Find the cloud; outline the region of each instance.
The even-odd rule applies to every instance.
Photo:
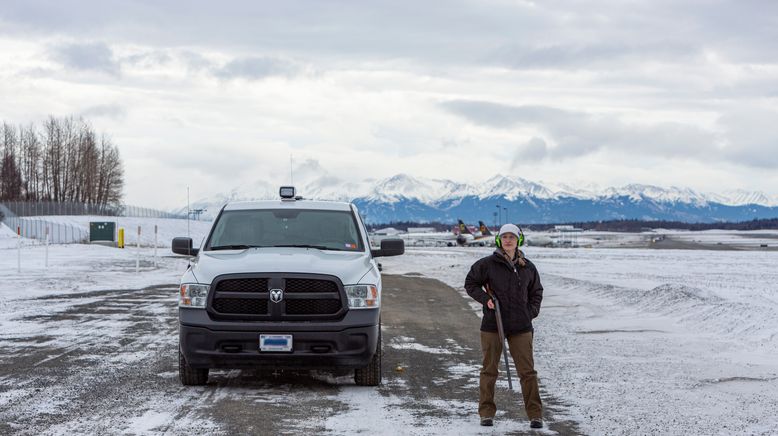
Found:
[[[98,105],[89,107],[80,112],[86,118],[101,117],[119,120],[124,119],[127,114],[126,108],[117,104],[106,104],[102,105]]]
[[[296,184],[304,185],[315,181],[324,185],[325,186],[331,186],[342,182],[342,180],[333,175],[326,169],[321,164],[319,160],[310,158],[305,159],[292,159],[291,165],[292,164],[294,180]]]
[[[512,162],[511,167],[514,168],[526,162],[533,162],[540,161],[548,155],[549,151],[546,141],[538,137],[533,137],[516,151]]]
[[[557,159],[564,159],[588,155],[599,151],[659,155],[667,157],[689,157],[703,159],[719,153],[716,147],[717,139],[714,134],[693,125],[670,122],[647,124],[626,123],[613,115],[598,115],[543,106],[515,106],[483,101],[457,100],[440,103],[443,109],[483,126],[502,129],[518,127],[533,129],[545,135],[556,146],[548,147],[545,140],[534,138],[520,151],[527,150],[531,156],[548,156]]]
[[[140,53],[136,53],[128,56],[122,59],[122,62],[126,62],[139,67],[145,67],[163,65],[171,62],[173,58],[167,51],[159,50],[147,50]]]
[[[213,69],[213,62],[207,58],[200,54],[189,50],[185,50],[180,53],[181,60],[183,60],[187,67],[191,71],[196,71]]]
[[[273,76],[290,77],[296,75],[300,72],[300,68],[295,64],[289,61],[283,59],[270,57],[248,57],[235,59],[230,61],[220,68],[214,70],[214,76],[224,79],[232,79],[239,78],[251,80],[258,80]]]
[[[741,162],[754,167],[763,168],[778,168],[778,123],[778,111],[756,107],[740,107],[721,116],[717,121],[718,126],[726,132],[726,146],[723,151],[725,156],[733,161]]]
[[[757,168],[778,168],[778,110],[742,105],[719,117],[712,129],[703,128],[696,125],[678,122],[628,123],[613,115],[600,115],[541,106],[515,106],[483,101],[456,100],[441,103],[441,107],[476,124],[498,129],[528,128],[544,134],[547,138],[534,137],[515,151],[513,163],[523,160],[539,160],[547,157],[555,159],[567,159],[589,155],[599,152],[655,157],[692,159],[704,163],[729,164],[733,163]],[[547,145],[549,140],[554,146]]]
[[[40,0],[10,0],[0,10],[0,77],[0,92],[14,122],[44,119],[47,113],[83,114],[111,127],[113,137],[127,149],[151,147],[150,159],[159,157],[159,169],[188,181],[193,170],[213,166],[213,177],[204,173],[208,185],[235,175],[289,178],[288,150],[318,159],[332,170],[331,175],[310,169],[324,184],[365,175],[382,176],[404,171],[441,177],[467,160],[467,177],[475,178],[497,167],[530,162],[537,173],[562,180],[582,168],[597,168],[590,177],[658,184],[675,173],[674,183],[724,184],[734,171],[749,175],[752,185],[775,191],[768,168],[778,167],[774,113],[754,106],[776,106],[778,59],[778,26],[774,25],[778,2],[741,2],[587,2],[491,0],[486,2],[455,0],[446,3],[378,0],[371,2],[261,2],[237,0],[228,7],[216,2],[126,2],[82,0],[76,8],[71,3]],[[686,169],[696,166],[713,169],[696,174]],[[167,188],[158,184],[152,194],[162,196]],[[146,173],[146,166],[138,165],[127,172]],[[244,162],[266,165],[252,172]],[[220,149],[230,143],[229,157]],[[182,165],[164,166],[181,158]]]
[[[74,70],[89,71],[97,71],[113,75],[118,75],[120,70],[119,64],[114,58],[113,52],[105,43],[99,42],[91,43],[73,43],[60,45],[51,47],[49,51],[52,58],[66,67]]]
[[[172,165],[172,169],[193,178],[201,176],[214,179],[233,180],[246,173],[261,172],[260,170],[265,170],[272,165],[266,163],[258,164],[255,153],[249,150],[243,150],[232,148],[226,148],[218,144],[205,143],[189,145],[182,149],[167,148],[157,150],[152,154],[143,158],[165,163]]]
[[[526,123],[535,123],[548,118],[568,118],[573,115],[563,110],[541,106],[515,106],[486,101],[466,100],[452,100],[440,103],[442,108],[450,112],[463,117],[477,124],[499,128],[506,128]]]
[[[601,68],[608,65],[623,65],[628,62],[633,63],[648,59],[654,61],[675,62],[683,60],[698,59],[702,56],[702,47],[697,47],[689,44],[676,42],[668,43],[636,43],[598,42],[585,45],[568,42],[539,46],[519,45],[505,45],[484,58],[489,62],[506,66],[510,68],[522,69]]]

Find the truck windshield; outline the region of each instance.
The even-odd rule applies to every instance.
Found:
[[[224,211],[216,222],[206,250],[242,249],[253,247],[295,247],[342,251],[364,251],[362,240],[354,215],[349,211],[314,210],[298,209],[294,210],[281,209],[277,210],[244,210]]]

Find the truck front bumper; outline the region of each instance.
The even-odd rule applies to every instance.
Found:
[[[179,329],[180,349],[189,366],[196,368],[236,368],[259,367],[300,368],[359,368],[367,366],[376,351],[379,333],[378,310],[360,310],[348,312],[343,320],[332,322],[230,322],[212,320],[204,310],[179,309]],[[292,336],[292,352],[268,352],[259,350],[259,334],[284,334]]]

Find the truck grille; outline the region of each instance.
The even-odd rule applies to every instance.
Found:
[[[317,300],[302,299],[298,300],[289,300],[286,304],[286,314],[293,314],[305,315],[309,314],[329,314],[336,313],[341,307],[340,300],[331,299],[323,300]]]
[[[223,298],[214,299],[214,306],[215,311],[225,314],[240,314],[263,315],[268,313],[268,300],[245,299]]]
[[[342,317],[346,311],[343,288],[338,279],[332,276],[315,275],[314,277],[298,275],[291,277],[275,274],[260,277],[232,276],[219,276],[214,281],[208,307],[209,312],[214,318],[236,320],[302,320],[335,319]],[[270,289],[282,289],[284,298],[277,303],[270,300]]]
[[[329,292],[338,293],[338,288],[337,283],[328,280],[306,279],[287,279],[285,292],[289,293],[322,292]]]
[[[266,292],[268,289],[268,280],[264,278],[246,278],[244,279],[229,279],[218,282],[216,290],[217,292],[221,291],[228,292]]]

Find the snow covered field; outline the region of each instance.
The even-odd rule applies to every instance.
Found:
[[[536,363],[542,387],[570,405],[570,414],[590,434],[778,434],[778,252],[617,249],[553,249],[529,247],[526,254],[538,265],[546,291],[540,317],[536,321]],[[383,260],[387,273],[417,272],[442,281],[463,291],[462,286],[470,263],[491,250],[483,249],[410,249],[405,256]]]
[[[701,248],[757,249],[767,247],[778,247],[778,230],[752,230],[748,231],[724,230],[691,231],[667,229],[654,229],[656,230],[632,233],[597,231],[588,230],[580,232],[562,233],[550,231],[537,232],[529,231],[525,233],[528,238],[536,237],[545,237],[551,239],[557,245],[563,245],[564,241],[574,246],[590,248],[675,248],[673,247],[654,246],[657,242],[672,241],[696,245]]]
[[[536,361],[544,395],[551,395],[567,405],[564,419],[576,420],[586,434],[778,434],[778,278],[778,252],[627,249],[563,249],[528,247],[527,254],[539,268],[546,291],[540,317],[536,320]],[[155,268],[152,248],[141,248],[140,274],[135,273],[137,250],[84,245],[49,246],[49,268],[43,266],[43,245],[24,246],[22,271],[18,274],[14,232],[0,225],[0,342],[5,347],[19,346],[13,338],[37,336],[40,324],[19,321],[53,310],[62,311],[69,305],[85,303],[85,298],[56,300],[54,305],[36,307],[21,302],[32,298],[110,289],[138,289],[176,282],[187,265],[185,259],[159,257]],[[416,273],[443,281],[461,292],[466,272],[474,260],[491,252],[490,248],[409,248],[404,256],[381,259],[386,274]],[[354,408],[342,419],[353,418],[341,431],[364,430],[364,412],[377,419],[389,434],[419,433],[411,419],[399,419],[394,412],[402,398],[346,389],[331,399]],[[440,434],[460,431],[472,434],[481,431],[468,417],[458,421],[437,423]],[[155,423],[171,417],[139,416],[136,427],[114,429],[150,435]],[[449,353],[444,349],[424,346],[405,339],[384,346],[433,353]],[[110,317],[89,327],[106,332],[108,340],[123,326],[112,325]],[[11,405],[19,392],[7,389],[0,396],[0,410]],[[166,237],[179,236],[186,231],[185,222],[166,226]],[[471,368],[467,384],[477,380],[477,368]],[[66,329],[59,332],[66,341],[71,335]],[[57,404],[40,404],[41,411]],[[222,388],[217,395],[229,395]]]
[[[140,226],[140,246],[145,247],[153,247],[155,242],[155,225],[157,230],[156,241],[158,247],[170,247],[173,237],[187,236],[187,224],[189,235],[193,240],[194,247],[198,247],[210,228],[212,221],[188,221],[181,219],[148,218],[132,217],[113,217],[81,215],[77,216],[54,216],[24,217],[19,220],[27,223],[35,229],[45,229],[46,224],[72,226],[81,230],[84,234],[89,235],[90,222],[116,222],[117,233],[119,228],[125,228],[125,244],[135,246],[138,241],[138,229]],[[4,225],[0,233],[13,236],[13,231]],[[5,238],[0,237],[0,244],[7,244],[11,243]],[[27,244],[37,244],[41,241],[29,240]],[[22,236],[25,236],[25,230],[22,228]],[[38,230],[42,234],[46,234],[42,231]]]

